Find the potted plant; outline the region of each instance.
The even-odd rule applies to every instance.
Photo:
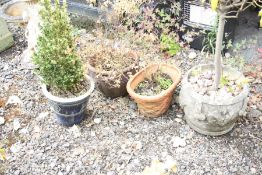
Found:
[[[139,56],[138,52],[131,43],[134,38],[130,38],[128,34],[128,29],[124,24],[125,19],[139,13],[138,9],[136,5],[136,0],[130,1],[117,1],[113,3],[111,2],[104,2],[102,7],[113,8],[112,12],[108,14],[106,23],[102,23],[100,19],[97,22],[96,31],[93,36],[89,34],[80,38],[80,48],[79,52],[82,58],[86,61],[88,69],[88,74],[94,78],[100,91],[107,97],[114,98],[127,95],[126,85],[130,75],[134,75],[137,71],[139,66]]]
[[[127,95],[126,85],[130,75],[135,74],[138,68],[138,61],[139,61],[137,53],[127,46],[124,45],[124,43],[107,39],[103,36],[104,37],[99,37],[94,40],[88,41],[88,39],[84,39],[84,43],[80,41],[81,45],[80,53],[83,59],[87,62],[88,72],[89,75],[94,78],[100,91],[107,97],[114,98]]]
[[[41,32],[38,38],[36,49],[33,55],[33,60],[37,67],[36,71],[43,83],[42,88],[44,94],[48,99],[52,109],[56,116],[58,123],[68,126],[75,124],[80,123],[85,116],[86,105],[89,99],[90,95],[94,89],[94,81],[88,76],[84,76],[84,69],[81,61],[76,52],[74,37],[72,33],[72,29],[66,8],[66,2],[60,5],[59,0],[55,0],[53,7],[50,0],[44,0],[42,4],[43,6],[40,12],[41,21],[40,22],[40,30]]]
[[[181,74],[180,70],[175,66],[163,63],[158,64],[152,64],[143,69],[137,73],[132,77],[130,79],[127,84],[127,90],[129,94],[136,102],[138,106],[139,112],[148,117],[157,117],[165,113],[169,107],[171,103],[173,97],[173,93],[178,83],[180,82]]]
[[[243,74],[233,69],[222,65],[222,54],[221,56],[224,28],[226,19],[229,18],[237,17],[240,12],[244,10],[249,6],[257,4],[255,0],[251,1],[241,0],[211,0],[211,8],[216,11],[219,18],[218,28],[216,37],[215,64],[211,65],[199,65],[189,70],[182,82],[182,85],[179,99],[181,105],[184,109],[186,122],[195,130],[203,134],[216,136],[224,134],[228,132],[233,128],[238,117],[244,114],[247,106],[247,98],[249,90],[247,82],[247,79],[244,78]],[[232,8],[235,9],[231,11]]]

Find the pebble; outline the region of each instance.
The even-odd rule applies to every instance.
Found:
[[[91,131],[90,135],[93,137],[97,136],[96,135],[95,131]]]
[[[178,136],[175,137],[171,139],[173,140],[171,140],[173,144],[173,147],[185,147],[186,145],[186,139],[178,137]]]
[[[0,117],[0,125],[3,125],[5,122],[5,118],[4,117]]]
[[[28,134],[29,130],[28,132],[28,128],[21,128],[23,129],[19,130],[19,134]]]
[[[80,147],[78,148],[76,148],[74,149],[72,154],[74,157],[85,153],[85,149]]]
[[[183,121],[182,120],[181,118],[175,118],[175,121],[179,123]]]
[[[191,78],[190,79],[190,83],[193,83],[191,84],[196,83],[197,83],[198,79],[197,77],[193,77]]]
[[[251,168],[250,171],[251,169],[251,174],[256,174],[257,172],[255,168]]]
[[[20,175],[20,171],[18,170],[17,169],[14,173],[14,175]]]
[[[67,130],[72,134],[74,134],[72,135],[76,138],[81,136],[81,132],[79,126],[75,125],[72,126],[72,127]]]
[[[226,58],[230,58],[231,56],[231,54],[227,52],[226,54],[225,52],[225,56]]]
[[[6,64],[3,69],[5,71],[7,71],[9,69],[9,65],[7,64]]]
[[[133,148],[135,148],[135,150],[139,150],[142,149],[143,146],[141,141],[135,141],[133,144]]]
[[[71,168],[71,166],[69,164],[66,168],[66,172],[70,172]]]
[[[21,126],[20,122],[18,118],[15,118],[13,121],[13,129],[16,131],[21,128]]]
[[[113,171],[110,171],[109,173],[108,171],[106,175],[115,175],[117,174]]]
[[[18,104],[22,104],[22,102],[19,97],[14,95],[15,96],[10,96],[7,101],[6,105],[11,104],[13,104],[17,105]]]
[[[10,151],[13,153],[18,153],[20,151],[21,147],[17,142],[16,144],[14,144],[10,147]]]
[[[58,175],[65,175],[60,171],[59,173],[58,171]]]
[[[137,106],[135,102],[131,101],[129,104],[129,107],[133,110],[137,110]]]
[[[208,72],[204,73],[204,78],[209,79],[207,80],[211,80],[214,75],[211,71],[206,71]]]
[[[188,56],[189,59],[195,59],[197,56],[196,52],[190,52]]]
[[[95,118],[94,121],[94,123],[98,124],[101,123],[101,118]]]
[[[37,121],[41,121],[46,118],[49,114],[49,112],[41,112],[37,118],[36,119]]]
[[[181,118],[184,116],[181,114],[176,114],[176,117]]]

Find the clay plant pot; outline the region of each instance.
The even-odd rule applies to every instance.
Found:
[[[192,84],[190,83],[189,78],[194,70],[199,70],[203,71],[210,70],[214,69],[214,65],[199,65],[189,70],[182,82],[180,94],[179,98],[179,102],[181,106],[184,110],[185,116],[187,123],[191,128],[200,133],[206,135],[217,136],[225,134],[232,130],[237,120],[240,116],[245,114],[245,110],[247,106],[248,95],[249,93],[249,88],[247,84],[243,86],[242,92],[236,96],[227,97],[223,96],[218,96],[215,98],[211,96],[203,95],[200,94],[195,91]],[[233,69],[228,67],[223,67],[223,73],[227,72],[231,75],[233,75],[236,77],[243,77],[243,74]]]
[[[157,117],[165,113],[168,109],[171,103],[173,96],[174,91],[181,78],[181,73],[179,69],[175,66],[162,63],[158,64],[152,64],[143,69],[137,73],[132,77],[130,79],[127,84],[127,90],[130,96],[134,99],[138,106],[139,112],[143,114],[144,116],[149,117]],[[159,69],[164,73],[168,75],[169,75],[173,82],[173,83],[168,89],[163,91],[159,94],[152,96],[146,96],[138,94],[134,91],[140,82],[143,82],[146,78],[150,77],[153,73],[157,72]]]
[[[137,71],[138,67],[138,59],[136,55],[135,58],[136,56],[134,63],[128,67],[123,70],[120,78],[112,76],[111,72],[106,71],[100,72],[95,69],[96,68],[92,66],[89,64],[87,65],[88,69],[88,73],[95,81],[98,88],[106,97],[115,98],[122,96],[126,96],[128,94],[126,89],[126,85],[128,81],[130,75],[134,75]],[[118,79],[120,81],[116,87],[116,83]]]

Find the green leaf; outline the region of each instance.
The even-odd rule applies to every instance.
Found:
[[[261,16],[262,18],[262,8],[259,12],[258,16]]]
[[[0,149],[0,160],[5,161],[6,159],[6,154],[5,149],[1,148]]]
[[[220,83],[222,87],[225,86],[227,86],[229,83],[229,81],[226,76],[222,76],[220,80]]]

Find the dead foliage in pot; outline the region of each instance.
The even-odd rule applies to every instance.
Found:
[[[79,53],[82,59],[86,62],[87,66],[95,69],[96,74],[96,78],[102,79],[107,82],[112,82],[111,84],[115,86],[119,86],[121,78],[124,76],[128,79],[128,76],[133,74],[134,70],[138,70],[138,52],[132,49],[132,48],[122,41],[116,41],[108,39],[102,36],[93,37],[93,39],[80,39],[80,48]],[[91,37],[88,35],[85,37]]]

